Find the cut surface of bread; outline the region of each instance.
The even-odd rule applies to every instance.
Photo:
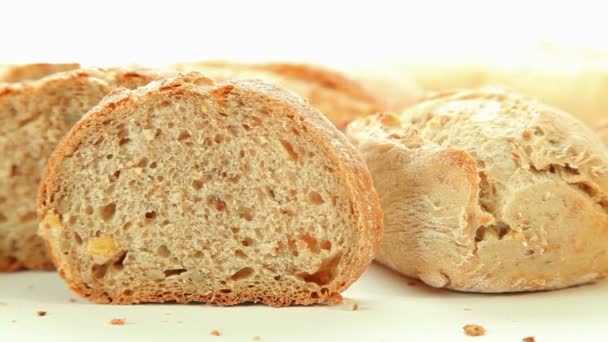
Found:
[[[64,135],[75,122],[106,95],[119,86],[134,86],[147,83],[152,79],[151,72],[112,69],[104,70],[92,69],[90,70],[78,70],[54,74],[39,80],[0,85],[0,176],[0,271],[13,271],[24,268],[51,269],[52,264],[40,239],[36,234],[38,225],[36,200],[40,178],[48,157]]]
[[[249,80],[261,80],[293,92],[307,99],[311,105],[324,113],[337,128],[343,129],[347,123],[358,117],[388,110],[396,110],[389,106],[390,102],[384,101],[373,93],[369,91],[358,82],[349,78],[338,72],[317,66],[291,63],[270,63],[250,64],[230,62],[208,61],[209,62],[185,63],[172,66],[178,71],[198,71],[217,80],[228,80],[232,79]]]
[[[12,65],[0,65],[0,83],[4,82],[9,83],[36,80],[55,73],[78,69],[81,65],[75,63],[63,64],[35,63],[34,64]]]
[[[373,178],[385,217],[385,236],[375,259],[405,275],[418,278],[432,286],[472,292],[508,292],[555,289],[592,282],[605,276],[608,270],[608,151],[586,126],[568,114],[528,98],[510,92],[492,89],[440,93],[398,115],[384,114],[354,121],[347,129],[347,135],[363,154]]]
[[[295,95],[256,81],[215,82],[195,73],[172,78],[130,91],[123,91],[108,97],[73,128],[51,157],[40,190],[40,232],[49,246],[60,273],[75,292],[95,302],[116,304],[165,301],[214,303],[228,305],[246,302],[259,302],[277,306],[319,303],[336,297],[362,274],[372,260],[382,233],[382,216],[369,174],[361,157],[345,138],[322,114]]]
[[[600,126],[597,131],[599,135],[601,140],[603,141],[606,146],[608,146],[608,121],[605,121],[604,124],[600,125]]]

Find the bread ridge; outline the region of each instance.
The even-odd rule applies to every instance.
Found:
[[[80,64],[76,63],[53,64],[49,63],[33,63],[31,64],[7,65],[0,65],[0,82],[11,83],[35,80],[55,73],[67,71],[80,68]]]
[[[47,207],[46,199],[56,193],[59,181],[56,172],[60,163],[78,147],[80,138],[86,135],[88,130],[95,130],[99,123],[111,117],[113,111],[123,109],[145,98],[178,91],[194,92],[205,91],[221,93],[237,88],[263,101],[278,106],[291,113],[295,113],[310,130],[315,141],[330,156],[335,159],[336,165],[349,186],[351,201],[359,215],[360,224],[365,228],[359,237],[367,242],[357,256],[351,256],[356,261],[351,267],[351,272],[345,274],[340,287],[332,289],[324,296],[297,304],[314,304],[339,297],[339,293],[352,284],[366,269],[379,245],[383,229],[381,209],[368,171],[362,158],[341,133],[337,131],[323,115],[306,105],[305,101],[273,86],[256,81],[227,81],[217,83],[197,73],[190,73],[147,84],[134,90],[120,90],[108,96],[86,114],[84,118],[73,127],[68,135],[58,146],[50,158],[41,183],[38,199],[40,221],[52,209]],[[47,237],[45,240],[61,275],[73,291],[95,302],[109,302],[105,294],[88,290],[85,284],[78,283],[70,270],[63,267],[65,255],[59,254]],[[137,302],[154,302],[172,300],[179,302],[188,302],[193,301],[211,303],[215,302],[215,296],[193,295],[189,296],[173,293],[163,293],[162,296],[154,295],[142,298]],[[246,295],[236,295],[217,303],[221,305],[231,305],[256,299]],[[287,298],[264,298],[263,303],[275,306],[291,305]],[[112,298],[111,303],[117,304],[126,303],[124,298]],[[41,223],[40,234],[44,237],[47,233]]]

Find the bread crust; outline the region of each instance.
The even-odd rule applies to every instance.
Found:
[[[175,64],[173,68],[180,71],[198,71],[217,80],[240,79],[259,79],[294,92],[307,99],[316,108],[326,115],[335,126],[342,130],[349,122],[358,117],[392,109],[378,97],[364,87],[358,82],[338,72],[317,66],[293,63],[270,63],[250,64],[221,61],[209,61],[205,62]]]
[[[1,193],[0,212],[5,219],[0,221],[6,234],[0,241],[0,272],[9,272],[27,268],[45,270],[53,270],[53,265],[41,240],[36,236],[37,224],[35,215],[27,215],[28,221],[9,217],[18,211],[36,214],[36,196],[38,188],[38,180],[42,173],[43,163],[72,123],[97,102],[106,94],[121,86],[132,87],[146,83],[161,76],[154,71],[142,69],[79,69],[65,72],[55,73],[37,80],[0,85],[0,108],[5,122],[2,134],[7,138],[0,140],[0,148],[4,154],[2,162],[3,168],[9,168],[13,165],[26,171],[19,172],[17,183],[13,184],[9,174],[3,174],[0,178]],[[35,73],[26,71],[32,68],[39,74],[43,71],[57,70],[76,66],[72,65],[56,67],[52,65],[37,65],[22,68],[24,73],[30,76]],[[22,199],[9,194],[17,185],[20,189],[20,198],[32,194],[31,202],[16,203]],[[43,127],[36,129],[29,126],[40,123]],[[15,119],[8,116],[14,115]]]
[[[75,63],[57,64],[41,63],[32,63],[34,64],[12,65],[0,65],[0,83],[5,82],[10,83],[28,81],[39,79],[52,74],[60,72],[68,71],[80,68],[80,64]]]
[[[511,292],[555,289],[587,283],[603,278],[608,272],[608,164],[608,152],[590,130],[570,115],[526,97],[496,89],[442,92],[398,115],[384,114],[354,121],[347,129],[347,135],[363,154],[374,180],[385,216],[386,233],[376,260],[405,275],[418,278],[432,286],[472,292]]]
[[[299,120],[307,129],[312,139],[322,151],[332,158],[340,174],[348,185],[349,196],[357,219],[351,228],[359,238],[359,250],[351,250],[343,258],[350,260],[349,269],[341,273],[328,289],[317,298],[295,294],[260,296],[249,292],[207,295],[195,294],[185,294],[176,292],[150,293],[143,291],[127,296],[110,297],[102,291],[88,287],[79,276],[77,270],[70,269],[67,255],[62,254],[57,240],[48,226],[41,224],[40,233],[45,239],[59,272],[73,291],[92,301],[101,303],[124,304],[173,301],[184,303],[193,301],[223,305],[231,305],[247,302],[259,302],[273,306],[308,305],[335,299],[365,271],[379,245],[383,229],[382,216],[377,195],[372,185],[371,177],[360,155],[341,133],[337,131],[325,117],[298,98],[275,87],[257,81],[231,81],[216,83],[198,73],[191,73],[151,84],[133,91],[122,90],[106,97],[100,104],[89,111],[84,119],[77,123],[66,137],[58,146],[50,158],[42,180],[38,199],[40,220],[44,220],[45,215],[56,212],[56,208],[48,207],[48,200],[57,192],[61,182],[58,171],[63,161],[75,151],[89,132],[99,130],[105,120],[112,119],[115,113],[153,98],[166,96],[170,98],[174,94],[194,94],[205,93],[212,94],[220,100],[229,93],[235,93],[252,98],[275,108],[279,108],[295,120]]]

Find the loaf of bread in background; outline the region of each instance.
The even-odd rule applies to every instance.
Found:
[[[4,82],[9,83],[26,81],[39,79],[54,73],[78,69],[80,65],[76,63],[60,64],[38,63],[33,64],[11,65],[0,65],[0,83]]]
[[[600,119],[608,118],[608,67],[599,66],[594,64],[588,64],[583,61],[564,64],[551,62],[551,58],[547,56],[546,65],[542,60],[536,63],[516,65],[468,64],[415,64],[396,67],[401,72],[411,77],[423,87],[431,91],[441,91],[453,89],[472,89],[484,86],[496,86],[508,88],[512,90],[538,99],[548,104],[566,111],[577,117],[593,128]]]
[[[109,70],[77,70],[54,74],[34,81],[0,84],[0,167],[0,271],[14,271],[22,268],[51,269],[52,264],[37,233],[37,212],[36,199],[40,178],[48,157],[71,126],[87,111],[95,105],[106,95],[118,87],[133,87],[147,83],[156,76],[155,72],[140,70],[127,70],[115,69]]]
[[[172,78],[130,91],[122,91],[108,97],[73,128],[51,156],[40,190],[41,233],[49,246],[59,271],[73,290],[92,301],[103,303],[178,302],[194,301],[229,305],[246,302],[259,302],[276,306],[319,303],[335,298],[360,276],[371,262],[382,235],[382,213],[364,161],[352,145],[320,112],[296,95],[258,81],[229,81],[217,83],[197,73]]]
[[[384,97],[380,94],[371,91],[358,82],[338,72],[317,66],[302,64],[276,63],[252,64],[211,61],[192,63],[181,63],[172,67],[179,71],[197,71],[217,80],[227,80],[232,79],[249,80],[258,79],[291,91],[307,99],[316,108],[326,115],[335,126],[342,129],[355,118],[383,111],[401,109],[391,107],[393,100],[389,97]]]
[[[607,147],[608,145],[608,120],[599,126],[598,131],[600,138],[604,143]]]
[[[583,123],[566,113],[527,97],[496,89],[440,93],[416,105],[399,115],[382,114],[356,120],[347,127],[347,135],[362,153],[372,175],[385,217],[385,236],[375,259],[405,275],[418,278],[432,286],[472,292],[505,292],[555,289],[592,282],[605,276],[608,269],[608,150]]]

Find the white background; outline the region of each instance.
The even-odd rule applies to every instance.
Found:
[[[445,60],[511,59],[539,43],[558,43],[566,47],[602,49],[608,47],[608,28],[604,1],[382,1],[200,1],[170,0],[166,1],[5,1],[0,6],[0,63],[16,63],[42,61],[78,61],[87,64],[166,64],[178,61],[222,58],[254,60],[291,60],[314,61],[335,64],[366,64],[376,62],[422,60]]]

